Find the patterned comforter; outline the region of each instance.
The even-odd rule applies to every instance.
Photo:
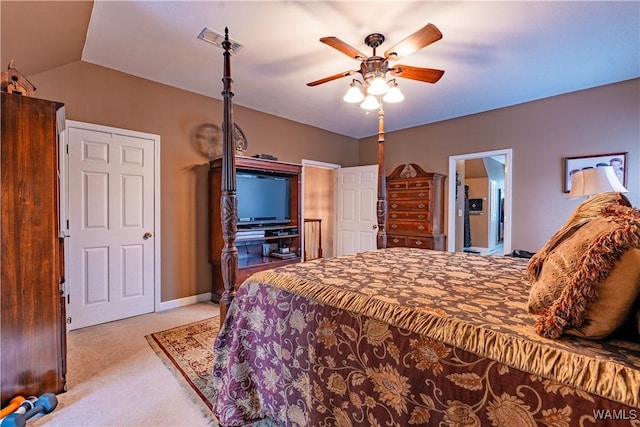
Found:
[[[240,287],[216,341],[212,383],[216,393],[213,410],[223,425],[243,425],[266,417],[283,426],[400,426],[423,425],[470,426],[533,426],[640,425],[640,344],[619,339],[596,341],[570,337],[552,341],[534,334],[534,317],[527,313],[528,283],[523,279],[527,260],[403,248],[393,248],[348,256],[316,260],[255,274]]]

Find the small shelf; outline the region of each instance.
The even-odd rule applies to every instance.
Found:
[[[247,243],[254,242],[271,241],[284,239],[289,238],[295,238],[299,236],[298,234],[288,234],[290,235],[274,236],[254,237],[240,238],[236,239],[237,244],[238,243]]]
[[[287,264],[293,262],[300,262],[300,257],[298,256],[290,258],[280,258],[268,256],[251,256],[246,258],[240,258],[238,262],[238,267],[241,269],[271,264]]]

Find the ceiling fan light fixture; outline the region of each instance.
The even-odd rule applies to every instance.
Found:
[[[389,88],[388,92],[383,96],[383,101],[389,103],[395,103],[400,102],[404,100],[404,96],[398,87],[397,82],[393,79],[388,82]]]
[[[360,83],[359,81],[354,79],[345,95],[344,94],[343,100],[348,103],[357,103],[363,101],[365,97],[361,90],[356,83]]]
[[[383,95],[390,89],[386,82],[383,75],[378,74],[370,81],[368,89],[368,93],[372,95]]]
[[[366,110],[374,110],[379,108],[380,104],[376,98],[376,97],[370,94],[368,94],[360,105],[360,107]]]

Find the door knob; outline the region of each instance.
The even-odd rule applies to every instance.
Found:
[[[374,230],[378,228],[378,227],[375,223],[372,227]]]
[[[152,237],[152,233],[150,232],[145,232],[143,236],[143,239],[148,239]]]

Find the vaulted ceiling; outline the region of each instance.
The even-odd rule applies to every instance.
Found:
[[[502,1],[492,2],[472,1],[455,2],[421,1],[141,1],[1,2],[2,34],[2,64],[14,57],[21,72],[27,75],[81,60],[221,100],[222,50],[197,38],[203,27],[221,33],[228,27],[230,37],[244,46],[232,56],[233,103],[356,138],[377,133],[377,115],[341,101],[353,77],[346,77],[310,88],[306,83],[341,72],[359,69],[359,62],[318,40],[332,35],[368,55],[372,50],[363,43],[366,36],[377,31],[386,37],[381,53],[428,23],[434,24],[444,34],[442,39],[401,59],[402,64],[446,70],[444,76],[435,85],[402,78],[397,80],[406,98],[400,104],[385,104],[386,130],[390,131],[481,112],[602,85],[640,77],[640,2],[632,1]]]

